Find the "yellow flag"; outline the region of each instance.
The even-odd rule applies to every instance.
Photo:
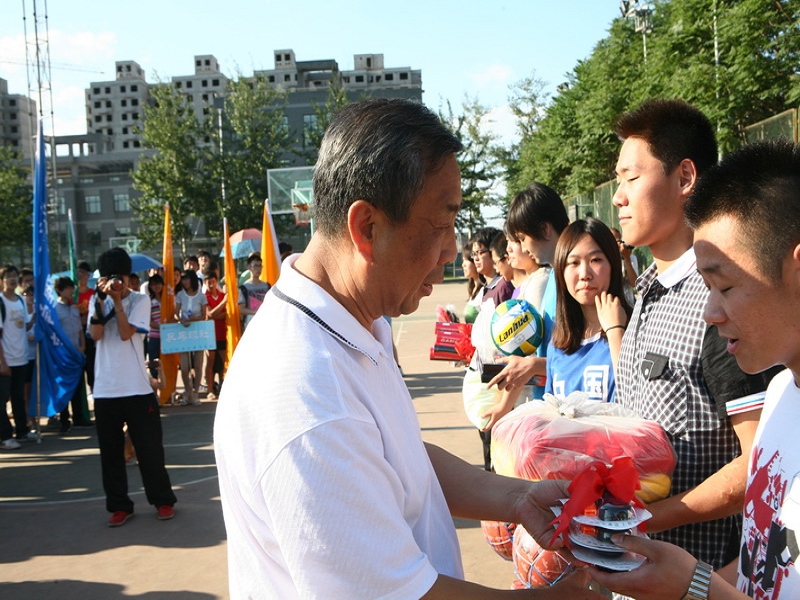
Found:
[[[224,270],[225,284],[227,293],[226,304],[226,329],[227,351],[226,363],[227,365],[230,361],[241,336],[241,320],[238,302],[238,292],[239,294],[238,282],[230,240],[230,234],[227,219],[224,219],[224,250],[225,254],[224,265]]]
[[[161,301],[161,323],[169,323],[174,322],[175,302],[174,275],[174,262],[170,211],[169,204],[165,203],[165,209],[163,243],[162,262],[164,266],[163,285]],[[160,390],[159,401],[162,405],[167,404],[176,388],[179,361],[179,354],[161,354],[161,361],[164,379],[164,387]]]
[[[280,270],[280,265],[278,244],[273,222],[269,211],[268,200],[264,200],[264,206],[262,228],[261,259],[262,257],[263,268],[260,276],[260,280],[268,283],[272,286],[277,282]]]

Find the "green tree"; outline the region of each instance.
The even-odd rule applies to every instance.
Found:
[[[507,146],[498,146],[495,151],[499,169],[503,175],[506,191],[506,197],[504,202],[507,206],[515,194],[521,189],[521,166],[520,155],[521,149],[537,131],[546,109],[548,96],[546,91],[547,83],[534,73],[509,86],[508,106],[515,118],[517,130],[520,140]]]
[[[228,217],[230,232],[249,227],[261,227],[263,204],[268,195],[267,170],[283,166],[283,158],[289,151],[292,141],[284,116],[285,94],[271,87],[263,76],[245,78],[240,76],[237,81],[231,83],[229,94],[225,101],[222,131],[223,138],[222,149],[217,162],[217,175],[225,180],[226,200],[224,206],[219,193],[215,198],[216,212],[208,216],[207,227],[212,234],[220,234],[222,230],[222,217]],[[213,138],[219,141],[217,132]]]
[[[210,114],[200,123],[187,97],[168,84],[160,84],[151,89],[154,105],[145,109],[145,119],[142,134],[145,148],[152,150],[140,163],[138,168],[133,174],[134,186],[142,195],[131,202],[138,215],[141,224],[137,234],[148,246],[160,244],[164,224],[163,219],[164,203],[169,202],[173,225],[173,238],[183,247],[192,236],[188,222],[191,216],[203,218],[213,213],[219,191],[218,178],[214,168],[215,156],[211,144],[213,133],[213,119]]]
[[[0,145],[0,204],[3,208],[4,215],[0,222],[0,237],[4,246],[13,240],[18,240],[18,246],[29,246],[32,234],[32,187],[26,183],[29,170],[22,167],[21,156],[9,147]]]
[[[800,80],[797,66],[800,62],[800,0],[665,0],[655,3],[645,60],[642,36],[626,18],[613,21],[607,37],[600,41],[588,58],[578,63],[545,111],[535,130],[520,142],[519,164],[511,182],[518,187],[537,179],[552,186],[566,196],[584,193],[612,177],[619,143],[611,133],[616,116],[652,97],[682,98],[700,108],[716,126],[720,147],[724,153],[743,143],[745,127],[796,105],[800,99]]]
[[[477,98],[466,97],[463,103],[459,114],[455,115],[451,105],[448,101],[445,114],[440,110],[440,118],[461,142],[464,148],[458,157],[462,181],[462,207],[456,220],[456,228],[461,231],[473,232],[485,224],[483,209],[501,205],[498,189],[500,178],[499,146],[496,135],[488,129],[489,109],[478,102]]]
[[[328,93],[324,105],[312,101],[313,116],[303,132],[303,151],[302,155],[306,160],[308,164],[314,164],[324,135],[335,113],[340,109],[352,101],[337,76],[335,76],[328,89]]]
[[[617,148],[617,143],[612,132],[612,125],[617,115],[631,104],[631,97],[636,95],[640,84],[634,83],[642,63],[641,39],[624,20],[618,19],[612,25],[608,37],[597,44],[592,55],[574,68],[532,131],[521,140],[519,154],[520,165],[511,185],[514,189],[521,189],[534,180],[548,184],[565,196],[586,192],[612,175]]]

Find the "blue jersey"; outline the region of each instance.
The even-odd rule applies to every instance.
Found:
[[[556,348],[550,342],[547,353],[547,379],[545,387],[546,392],[562,398],[575,391],[587,392],[590,400],[613,402],[615,391],[614,371],[607,339],[598,334],[584,341],[574,354],[567,354],[562,350]]]

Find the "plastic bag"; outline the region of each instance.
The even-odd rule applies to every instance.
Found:
[[[497,422],[492,431],[492,462],[498,473],[530,480],[553,479],[571,480],[593,462],[599,460],[610,465],[614,459],[623,456],[631,457],[640,479],[641,489],[636,496],[645,503],[669,496],[672,473],[675,467],[676,455],[663,428],[658,423],[640,418],[637,414],[619,405],[590,400],[584,392],[576,392],[563,399],[547,394],[543,401],[529,402],[512,411]]]
[[[481,372],[470,367],[466,371],[462,386],[462,390],[465,413],[472,424],[479,429],[484,429],[491,418],[481,416],[490,410],[501,398],[502,393],[496,386],[488,390],[486,384],[481,381]]]

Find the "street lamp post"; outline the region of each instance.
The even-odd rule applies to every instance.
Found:
[[[647,35],[652,32],[652,25],[651,16],[653,12],[652,5],[648,2],[641,2],[638,0],[622,0],[620,3],[620,10],[623,17],[634,21],[634,28],[637,33],[641,33],[643,38],[643,50],[644,62],[646,65],[647,59]]]

